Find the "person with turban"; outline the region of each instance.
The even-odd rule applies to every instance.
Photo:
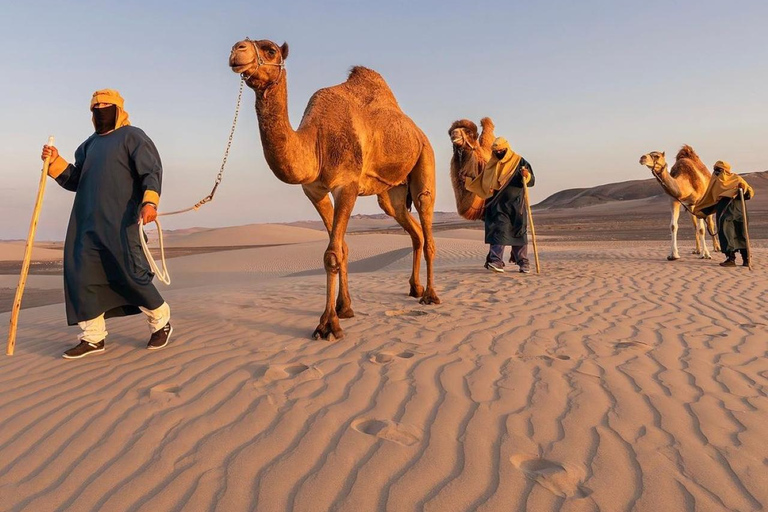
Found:
[[[504,246],[511,246],[512,254],[511,258],[519,267],[521,273],[530,273],[530,265],[527,253],[527,242],[528,221],[523,188],[524,179],[529,188],[536,183],[531,165],[523,158],[513,151],[505,138],[499,137],[493,143],[491,157],[482,172],[474,179],[466,178],[465,188],[485,200],[485,243],[489,244],[489,252],[486,259],[485,268],[495,272],[504,272]]]
[[[170,309],[152,282],[153,276],[141,246],[139,220],[146,224],[156,219],[161,190],[162,166],[157,149],[148,136],[140,129],[130,125],[123,99],[116,90],[104,89],[93,93],[90,105],[95,132],[76,149],[74,163],[68,163],[53,146],[43,146],[42,159],[50,158],[49,174],[64,189],[75,192],[64,248],[64,289],[68,324],[80,326],[79,344],[64,353],[64,358],[71,359],[104,352],[107,334],[105,318],[143,313],[148,317],[151,335],[147,348],[158,349],[166,346],[171,335]]]
[[[754,191],[750,185],[737,174],[732,172],[730,164],[723,161],[717,161],[714,166],[714,171],[704,195],[693,207],[693,213],[702,219],[716,212],[718,235],[722,250],[726,256],[726,260],[719,265],[726,267],[736,267],[736,251],[741,254],[744,266],[749,266],[750,255],[746,238],[746,213],[742,207],[739,190],[743,191],[744,199],[748,200],[754,197]]]

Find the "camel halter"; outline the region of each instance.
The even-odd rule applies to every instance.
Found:
[[[245,41],[250,42],[253,46],[255,54],[255,58],[248,63],[250,65],[255,63],[256,67],[252,72],[247,75],[245,73],[241,73],[241,77],[245,80],[249,80],[258,69],[262,66],[270,66],[279,67],[280,69],[278,77],[275,81],[269,83],[265,88],[263,94],[265,98],[268,90],[279,82],[285,69],[285,61],[281,52],[280,55],[281,59],[280,63],[273,63],[265,61],[262,57],[257,44],[256,41],[249,39],[251,38],[246,37]]]

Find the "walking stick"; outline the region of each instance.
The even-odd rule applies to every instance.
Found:
[[[22,298],[30,265],[34,240],[36,229],[40,214],[47,178],[50,161],[50,157],[47,157],[44,161],[35,205],[31,221],[22,264],[20,277],[15,296],[10,321],[10,327],[6,354],[10,356],[14,354],[17,327]],[[50,136],[47,143],[48,146],[53,146],[54,142],[54,137]]]
[[[748,228],[748,218],[745,201],[743,189],[739,188],[739,192],[744,218],[744,229],[746,242],[747,246],[748,262],[748,267],[751,272],[753,270],[752,263],[752,254]]]
[[[536,273],[540,275],[540,267],[535,230],[532,213],[530,205],[527,183],[524,177],[523,182],[524,197],[532,239],[536,269]]]

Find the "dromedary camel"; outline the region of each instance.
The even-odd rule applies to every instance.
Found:
[[[684,145],[677,154],[675,163],[670,172],[667,172],[667,164],[665,160],[665,153],[656,151],[643,155],[640,159],[640,164],[649,167],[666,193],[672,198],[671,205],[672,211],[671,226],[671,254],[666,258],[670,261],[680,259],[677,243],[678,220],[681,204],[685,205],[686,209],[690,209],[705,193],[711,174],[690,145]],[[696,249],[692,252],[704,259],[711,259],[711,255],[707,247],[705,227],[705,221],[692,215],[696,239]],[[711,233],[715,233],[715,225],[713,215],[705,219]],[[713,244],[715,252],[720,250],[719,242],[716,236],[713,236]]]
[[[243,77],[256,96],[256,110],[263,149],[267,163],[277,178],[286,183],[299,184],[320,215],[329,234],[330,242],[323,258],[327,279],[326,307],[313,334],[316,339],[338,339],[344,336],[338,319],[354,317],[348,287],[347,270],[349,253],[344,237],[357,196],[377,195],[380,206],[410,234],[413,245],[413,269],[410,281],[410,296],[421,297],[421,304],[440,304],[433,282],[433,260],[435,253],[432,224],[435,195],[435,163],[433,150],[426,136],[402,111],[386,82],[377,72],[360,66],[353,67],[344,83],[319,90],[310,99],[297,131],[293,131],[288,115],[285,61],[288,56],[288,45],[277,46],[273,41],[245,39],[233,45],[229,59],[230,68]],[[427,267],[427,289],[418,284],[422,244]],[[412,200],[420,217],[421,227],[408,212]],[[334,307],[335,284],[339,281],[338,298]]]
[[[482,132],[478,138],[477,127],[474,122],[464,119],[456,121],[452,124],[448,132],[453,145],[453,154],[450,164],[450,174],[458,212],[464,219],[475,220],[482,218],[484,210],[484,200],[465,189],[465,178],[474,178],[481,172],[491,155],[491,147],[495,138],[494,131],[494,125],[491,119],[487,117],[481,120]]]

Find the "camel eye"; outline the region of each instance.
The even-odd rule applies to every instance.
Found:
[[[267,54],[268,52],[269,56],[274,57],[276,54],[277,53],[275,49],[273,48],[269,48],[267,51]]]

